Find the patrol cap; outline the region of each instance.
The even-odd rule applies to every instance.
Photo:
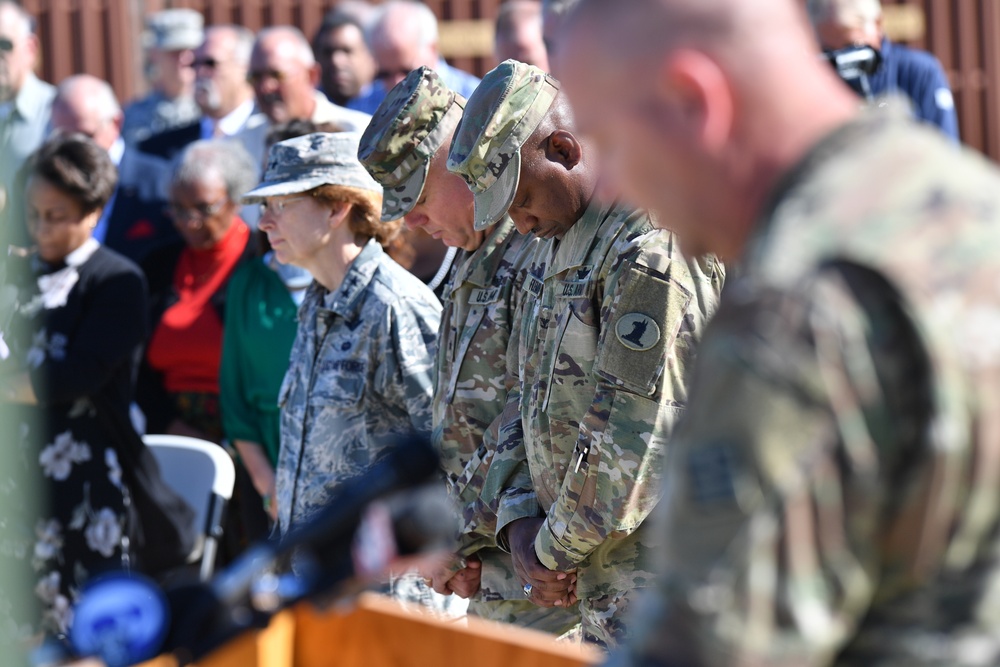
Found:
[[[434,70],[424,66],[410,72],[408,76],[393,88],[379,106],[362,137],[358,157],[371,176],[384,187],[382,210],[382,221],[396,220],[409,213],[421,196],[431,159],[451,136],[462,117],[465,99],[448,88]]]
[[[262,182],[254,189],[243,196],[243,204],[260,203],[265,198],[303,193],[323,185],[338,185],[366,190],[382,194],[382,188],[365,170],[357,159],[360,133],[354,132],[316,133],[290,139],[274,144],[268,152],[268,162]]]
[[[202,14],[194,10],[188,9],[167,9],[150,15],[147,20],[146,47],[169,51],[177,51],[197,48],[204,42],[204,20]]]
[[[475,195],[475,229],[483,230],[497,222],[511,206],[518,185],[520,172],[520,148],[539,125],[559,92],[559,83],[539,68],[508,59],[488,73],[483,79],[467,103],[465,113],[451,145],[447,166],[450,171],[462,177]]]

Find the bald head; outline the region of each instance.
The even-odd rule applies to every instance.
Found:
[[[377,64],[377,76],[382,82],[386,89],[391,89],[411,71],[422,66],[437,68],[439,58],[437,18],[424,3],[405,0],[391,0],[381,5],[375,22],[369,32],[368,41]]]
[[[96,144],[105,150],[109,150],[120,136],[123,116],[119,103],[111,87],[107,82],[90,75],[82,74],[69,77],[61,82],[57,89],[57,94],[52,104],[51,123],[53,130],[69,133],[82,133],[93,139]]]
[[[536,0],[509,0],[500,6],[496,22],[494,55],[498,63],[508,59],[514,59],[540,68],[545,71],[549,70],[548,58],[542,32],[542,17],[541,4]]]
[[[710,251],[729,259],[738,258],[763,202],[782,174],[796,164],[818,139],[857,113],[857,102],[820,58],[800,0],[582,0],[566,24],[555,65],[576,111],[580,131],[591,134],[627,196],[659,212],[664,224],[678,232],[690,253]]]
[[[310,119],[316,107],[315,92],[320,76],[320,68],[315,60],[312,47],[301,31],[292,26],[278,26],[263,30],[259,33],[252,53],[249,74],[258,105],[273,123],[284,123],[294,119]]]

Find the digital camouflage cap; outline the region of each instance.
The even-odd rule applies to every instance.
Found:
[[[496,223],[507,211],[511,205],[518,185],[520,172],[520,148],[539,125],[558,94],[560,83],[540,69],[514,60],[507,60],[487,74],[469,100],[451,146],[447,166],[450,171],[462,177],[475,195],[475,228],[482,230]]]
[[[324,185],[338,185],[382,193],[382,189],[362,167],[357,158],[358,147],[361,135],[355,132],[339,132],[335,133],[315,133],[290,139],[274,144],[268,152],[268,162],[262,182],[254,189],[243,196],[243,203],[248,204],[258,203],[265,198],[303,193]]]
[[[431,159],[451,136],[461,119],[466,100],[448,88],[437,73],[426,67],[419,67],[393,88],[379,106],[361,139],[358,157],[371,176],[383,186],[382,220],[395,220],[409,213],[421,196]]]

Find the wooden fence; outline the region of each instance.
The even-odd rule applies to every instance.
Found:
[[[168,7],[189,7],[205,13],[206,23],[237,23],[255,30],[267,25],[294,24],[311,37],[326,11],[336,5],[339,0],[21,0],[26,9],[36,16],[43,49],[41,72],[44,79],[55,82],[73,73],[86,72],[108,79],[120,97],[127,100],[144,90],[140,36],[144,14]],[[996,159],[1000,158],[1000,0],[884,0],[889,31],[914,46],[932,51],[943,63],[955,93],[963,141]],[[492,67],[492,21],[501,0],[425,0],[442,21],[442,48],[452,63],[479,75]]]

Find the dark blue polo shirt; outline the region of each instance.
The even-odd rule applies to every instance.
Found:
[[[925,122],[938,126],[943,132],[958,142],[959,137],[957,116],[950,87],[940,62],[930,53],[908,48],[883,38],[881,50],[883,61],[881,67],[870,79],[872,92],[876,97],[892,94],[903,94],[911,100],[915,117]]]

